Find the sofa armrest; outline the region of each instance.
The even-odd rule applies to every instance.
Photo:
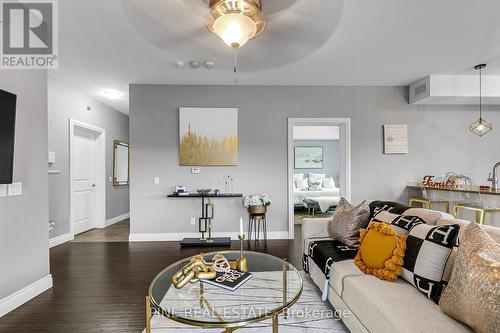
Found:
[[[302,253],[304,253],[305,248],[305,244],[308,239],[319,238],[329,238],[328,229],[328,224],[333,218],[306,218],[302,220]]]

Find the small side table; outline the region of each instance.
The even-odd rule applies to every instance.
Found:
[[[260,236],[261,228],[263,234],[265,243],[267,244],[267,217],[266,219],[267,207],[265,206],[252,206],[247,210],[249,211],[248,234],[248,241],[251,242],[252,231],[253,229],[255,236],[255,240],[258,241]]]

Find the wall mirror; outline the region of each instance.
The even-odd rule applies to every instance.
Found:
[[[129,144],[127,143],[115,140],[113,142],[113,186],[122,186],[129,185],[130,181],[130,175],[129,171],[130,159]]]

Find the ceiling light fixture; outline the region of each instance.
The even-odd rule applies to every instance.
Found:
[[[482,117],[482,71],[486,66],[486,64],[479,64],[474,67],[475,70],[479,70],[479,113],[480,115],[479,119],[470,125],[470,131],[475,134],[481,137],[486,134],[492,130],[492,124],[485,121]]]
[[[114,90],[102,90],[101,93],[103,96],[111,100],[116,100],[124,97],[124,94],[118,91]]]
[[[259,35],[264,30],[265,24],[265,19],[262,10],[262,5],[261,0],[210,0],[209,7],[209,18],[208,29],[221,38],[224,42],[234,50],[234,63],[235,83],[237,83],[237,49],[246,44],[251,39]]]
[[[229,46],[233,48],[238,48],[244,45],[251,39],[257,36],[264,30],[265,24],[265,20],[262,11],[262,5],[261,0],[211,0],[209,4],[209,18],[208,29],[219,37]]]

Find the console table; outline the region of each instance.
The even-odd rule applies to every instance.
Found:
[[[181,246],[230,246],[231,241],[231,237],[212,237],[212,225],[214,217],[214,204],[210,198],[243,198],[243,193],[221,193],[217,195],[212,193],[205,195],[193,192],[184,195],[172,194],[166,196],[169,198],[185,199],[192,198],[201,198],[201,217],[198,218],[199,230],[201,234],[201,238],[184,238],[181,242]]]

